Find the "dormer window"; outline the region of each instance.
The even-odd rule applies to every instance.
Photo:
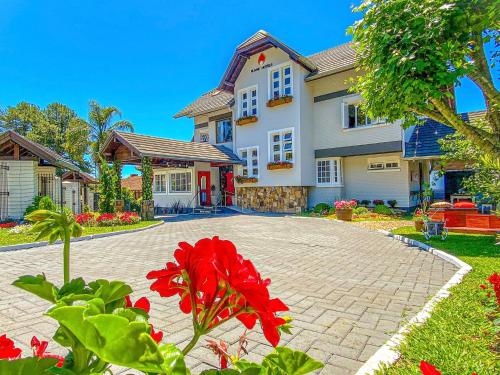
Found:
[[[240,90],[239,95],[239,110],[240,118],[245,118],[253,116],[257,116],[257,102],[258,98],[257,93],[257,86],[252,87]]]
[[[292,66],[288,65],[277,67],[277,68],[270,71],[270,99],[278,99],[282,97],[288,96],[292,96]]]

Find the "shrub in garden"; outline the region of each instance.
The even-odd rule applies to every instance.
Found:
[[[186,367],[184,358],[202,337],[227,322],[236,319],[247,329],[252,329],[259,322],[266,340],[276,348],[259,363],[250,362],[241,357],[247,350],[239,350],[236,355],[229,355],[227,346],[224,342],[208,344],[219,358],[221,369],[232,365],[233,369],[203,371],[204,375],[215,374],[261,374],[274,375],[311,373],[323,367],[322,363],[316,361],[304,353],[277,346],[282,334],[290,331],[290,319],[278,316],[278,312],[287,311],[288,307],[279,298],[271,298],[268,288],[271,280],[262,278],[251,261],[243,258],[232,243],[215,237],[202,239],[194,245],[182,242],[174,253],[175,262],[168,262],[164,268],[148,273],[147,278],[153,281],[150,289],[167,298],[178,296],[181,311],[192,316],[193,337],[181,351],[173,344],[163,342],[163,333],[153,328],[149,321],[150,301],[143,297],[134,302],[129,298],[133,288],[123,282],[100,279],[87,283],[81,278],[69,279],[69,251],[70,239],[66,234],[80,235],[79,226],[72,217],[44,211],[35,213],[29,220],[37,222],[34,227],[41,232],[39,237],[49,236],[51,242],[61,235],[65,240],[64,285],[59,287],[48,281],[44,275],[19,277],[13,284],[53,304],[45,314],[60,323],[53,340],[70,351],[65,358],[54,356],[45,352],[47,343],[34,338],[32,344],[34,357],[21,358],[22,353],[6,335],[0,336],[0,373],[24,375],[33,374],[87,374],[100,375],[110,373],[110,365],[124,366],[148,374],[188,375],[192,372]]]
[[[326,203],[319,203],[314,206],[313,211],[314,213],[318,213],[318,214],[323,212],[326,211],[328,212],[330,208],[330,205]]]
[[[384,205],[384,200],[376,199],[374,200],[372,201],[374,202],[372,202],[374,206],[380,205]]]
[[[37,210],[41,209],[45,210],[56,211],[56,206],[52,199],[50,197],[46,196],[35,196],[33,199],[32,203],[26,209],[24,213],[24,217],[25,216]]]
[[[4,222],[0,223],[0,228],[13,228],[17,226],[17,222],[13,221],[6,221],[8,222]]]
[[[397,204],[397,201],[395,200],[388,200],[387,202],[391,208],[395,208]]]
[[[373,212],[378,214],[385,215],[393,215],[394,213],[390,208],[382,204],[381,204],[374,206]]]
[[[364,199],[366,200],[361,200],[360,203],[362,206],[366,206],[365,207],[370,205],[371,201],[369,200],[368,200]]]
[[[84,213],[76,215],[75,214],[75,219],[78,224],[85,226],[95,226],[97,225],[96,216],[95,214],[91,212],[86,212],[88,213]]]
[[[366,207],[360,206],[362,207],[357,207],[353,209],[353,214],[360,216],[361,215],[368,214],[369,212],[369,211]]]

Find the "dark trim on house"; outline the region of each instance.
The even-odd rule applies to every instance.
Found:
[[[232,118],[232,114],[233,113],[230,112],[226,113],[209,117],[208,121],[210,122],[215,121],[224,120],[228,119],[231,120]]]
[[[345,96],[350,94],[349,93],[347,89],[346,90],[342,90],[325,94],[314,97],[314,103],[321,102],[327,100],[333,99]]]
[[[208,122],[205,123],[195,124],[195,129],[201,129],[207,127],[208,127],[209,123],[208,125]]]
[[[402,141],[391,141],[389,142],[384,142],[380,143],[350,146],[333,148],[315,150],[315,158],[339,157],[354,156],[374,154],[388,153],[397,152],[402,152]]]

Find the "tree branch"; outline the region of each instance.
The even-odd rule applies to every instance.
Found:
[[[466,122],[461,118],[443,102],[437,99],[431,98],[430,101],[447,121],[444,123],[454,128],[469,138],[487,153],[493,155],[498,155],[500,152],[500,148],[492,134],[484,130]]]

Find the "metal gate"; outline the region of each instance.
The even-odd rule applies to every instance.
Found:
[[[5,220],[8,216],[8,200],[9,196],[8,183],[8,176],[9,166],[0,162],[0,220]]]

